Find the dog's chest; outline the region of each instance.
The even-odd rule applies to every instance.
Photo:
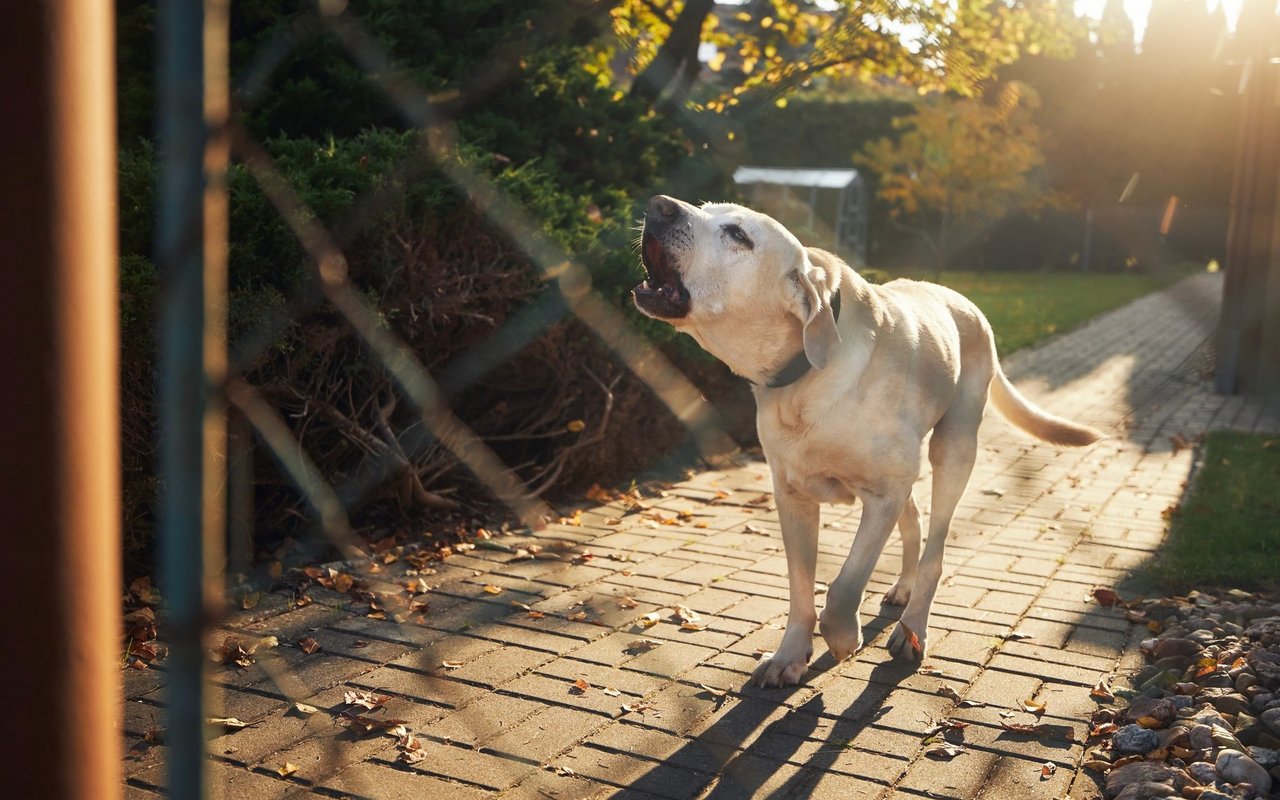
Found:
[[[759,436],[776,479],[794,490],[821,503],[851,503],[862,493],[881,494],[887,484],[914,479],[919,467],[919,440],[891,426],[870,424],[855,403],[840,403],[835,408],[822,409],[766,400],[759,405],[757,421]]]

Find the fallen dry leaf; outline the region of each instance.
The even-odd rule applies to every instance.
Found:
[[[383,732],[400,737],[408,734],[403,725],[407,725],[407,720],[376,718],[344,712],[338,718],[351,729],[362,735],[376,731]]]
[[[680,605],[676,606],[674,615],[678,621],[684,623],[700,621],[701,616],[696,612],[686,606]]]
[[[715,698],[720,698],[725,696],[728,694],[728,690],[708,686],[700,683],[698,686],[701,690],[710,694]]]
[[[629,596],[625,596],[616,600],[618,607],[624,609],[632,609],[637,607],[639,603]]]
[[[1090,691],[1090,697],[1107,702],[1111,702],[1115,700],[1115,696],[1109,685],[1109,676],[1102,676]]]
[[[707,629],[707,625],[704,623],[686,622],[681,623],[680,627],[682,630],[697,631],[702,631]]]
[[[349,575],[345,573],[337,573],[332,580],[332,588],[337,591],[344,594],[350,591],[354,584],[354,579]]]
[[[654,708],[654,705],[641,701],[629,704],[625,704],[621,706],[623,713],[643,713]]]
[[[1016,631],[1012,631],[1005,634],[1003,638],[1007,641],[1017,641],[1034,638],[1032,634]]]
[[[502,588],[492,584],[486,584],[483,588],[484,592],[491,595],[496,595],[501,594],[503,590]]]
[[[295,773],[300,768],[296,765],[290,762],[286,762],[279,766],[275,771],[280,777],[285,778]]]
[[[589,682],[579,676],[573,683],[570,691],[579,694],[584,694],[592,688]]]
[[[231,730],[237,730],[249,727],[254,723],[246,723],[234,717],[226,718],[220,718],[215,717],[207,719],[207,723],[213,725],[218,725]]]
[[[1038,716],[1043,715],[1046,709],[1046,705],[1043,703],[1039,703],[1031,699],[1024,699],[1020,701],[1021,708],[1025,711],[1032,713]]]
[[[300,702],[295,702],[292,708],[296,713],[304,715],[309,715],[317,713],[319,709],[314,706]]]
[[[457,669],[463,666],[463,662],[445,660],[441,662],[440,667],[446,669]]]
[[[645,628],[651,627],[657,624],[661,618],[658,612],[651,612],[637,619],[637,624]]]
[[[1001,727],[1012,732],[1032,736],[1042,736],[1047,732],[1044,726],[1040,724],[1033,724],[1017,723],[1001,722]]]
[[[415,764],[425,759],[425,754],[419,749],[413,750],[402,750],[397,758],[402,762],[408,764]]]
[[[933,747],[926,751],[926,755],[938,759],[949,761],[955,757],[970,752],[961,745],[950,743],[945,743]]]
[[[956,703],[960,703],[962,699],[958,693],[951,687],[946,685],[938,687],[936,694],[946,697]]]
[[[1093,588],[1092,596],[1098,604],[1105,608],[1110,608],[1121,602],[1118,593],[1114,589],[1102,587]]]
[[[1041,780],[1046,780],[1053,776],[1056,772],[1056,765],[1051,762],[1046,762],[1042,765],[1040,774]]]
[[[393,698],[389,695],[376,695],[372,692],[361,690],[346,690],[343,699],[344,704],[353,705],[361,707],[368,710],[373,710],[383,705]]]
[[[662,641],[646,638],[642,638],[631,641],[624,649],[628,652],[646,652],[661,645]]]
[[[534,610],[529,610],[527,617],[533,619],[541,619],[545,617],[545,613],[540,611]]]
[[[607,696],[614,697],[620,696],[621,694],[620,690],[615,689],[611,688],[605,688],[600,691]]]
[[[298,645],[303,652],[307,654],[313,654],[321,649],[321,646],[318,641],[311,637],[307,637],[298,641]]]

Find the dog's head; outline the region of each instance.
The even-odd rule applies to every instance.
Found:
[[[642,312],[692,334],[706,348],[738,372],[753,378],[767,371],[788,348],[793,356],[801,343],[810,362],[819,369],[826,365],[832,348],[840,341],[829,300],[841,277],[831,263],[819,264],[793,234],[771,217],[734,204],[706,204],[699,208],[660,194],[649,200],[642,238],[642,258],[648,279],[633,290],[636,305]],[[748,338],[748,350],[740,345]]]

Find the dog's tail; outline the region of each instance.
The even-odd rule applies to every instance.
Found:
[[[1077,447],[1089,445],[1105,437],[1103,433],[1093,428],[1050,414],[1032,403],[1019,392],[1007,378],[997,362],[995,375],[990,385],[990,398],[1003,416],[1019,428],[1035,437],[1053,444]]]

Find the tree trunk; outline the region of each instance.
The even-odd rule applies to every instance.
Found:
[[[704,23],[714,6],[714,0],[688,0],[672,27],[671,33],[659,49],[654,59],[636,78],[631,89],[631,95],[653,103],[681,72],[681,67],[697,61],[697,55]]]

